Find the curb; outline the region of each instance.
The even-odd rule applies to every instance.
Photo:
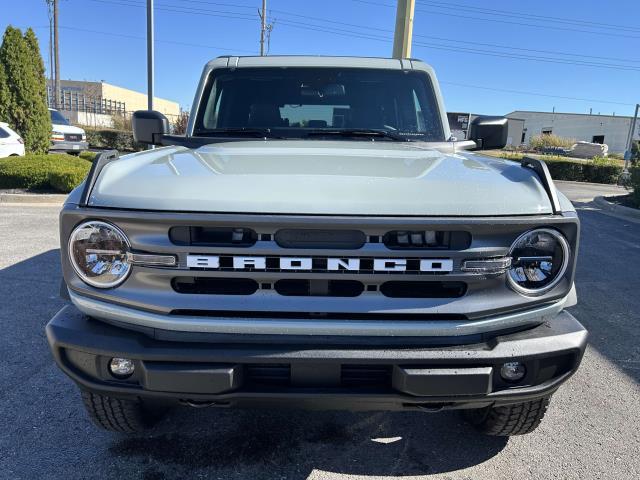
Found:
[[[33,194],[11,193],[0,193],[0,204],[22,204],[45,205],[63,205],[68,195],[60,194]]]
[[[598,196],[593,201],[594,205],[603,210],[607,211],[616,215],[622,217],[635,220],[640,220],[640,209],[636,209],[620,205],[607,201],[606,197]]]

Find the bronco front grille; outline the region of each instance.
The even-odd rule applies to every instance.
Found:
[[[120,210],[93,209],[81,210],[65,209],[61,222],[66,239],[77,224],[86,218],[99,218],[118,226],[129,238],[132,252],[168,256],[176,259],[175,267],[135,263],[127,280],[120,287],[99,292],[101,299],[166,315],[239,318],[309,320],[355,320],[387,322],[441,320],[473,320],[553,302],[567,294],[571,286],[571,274],[552,292],[536,298],[527,298],[509,289],[504,270],[474,271],[462,267],[469,260],[479,262],[508,258],[510,245],[524,232],[537,227],[556,228],[564,234],[572,246],[576,244],[578,225],[576,219],[553,216],[532,216],[489,218],[346,217],[170,212],[135,212]],[[73,274],[73,269],[66,264],[65,279],[73,291],[90,296],[96,294]]]

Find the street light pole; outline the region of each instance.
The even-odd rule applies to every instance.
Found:
[[[54,108],[61,108],[60,95],[61,91],[60,86],[60,69],[59,46],[58,10],[58,0],[53,0],[53,23],[54,29],[53,33],[54,39]]]
[[[392,58],[409,58],[411,54],[412,35],[415,4],[415,0],[398,0],[396,18],[396,22]]]
[[[627,148],[625,154],[625,159],[624,172],[628,172],[628,168],[629,162],[631,158],[633,145],[634,136],[636,131],[636,126],[639,112],[640,108],[640,104],[636,104],[635,113],[631,123],[628,137]]]
[[[267,29],[266,18],[266,0],[262,0],[262,9],[259,14],[261,19],[261,23],[260,46],[260,56],[265,56],[265,50],[264,46],[265,42],[265,34]]]
[[[148,110],[154,110],[154,28],[153,5],[153,0],[147,0],[147,81],[148,85],[147,89],[148,95]]]

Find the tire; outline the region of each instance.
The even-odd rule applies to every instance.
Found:
[[[82,390],[81,394],[84,406],[92,421],[100,428],[110,431],[125,433],[134,433],[141,432],[150,428],[159,420],[164,412],[145,405],[139,400],[127,400],[93,393]]]
[[[495,436],[507,436],[528,434],[535,430],[539,425],[545,414],[551,397],[545,397],[538,400],[503,406],[491,407],[462,411],[465,417],[476,429],[485,434]]]

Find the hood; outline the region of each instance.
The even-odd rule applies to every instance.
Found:
[[[534,172],[510,161],[482,156],[473,153],[447,154],[431,149],[424,143],[398,143],[383,141],[258,140],[220,143],[193,149],[182,147],[167,147],[125,156],[106,165],[92,190],[89,205],[115,208],[172,211],[247,213],[406,216],[481,216],[543,214],[552,212],[550,201],[541,183]]]
[[[82,128],[70,125],[58,124],[53,123],[52,126],[52,131],[58,131],[64,134],[84,134],[85,132]]]

